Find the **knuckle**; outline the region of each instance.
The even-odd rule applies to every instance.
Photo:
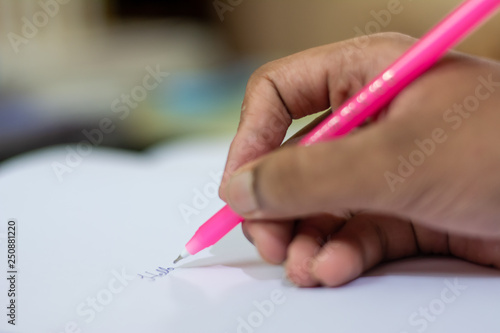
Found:
[[[384,45],[388,43],[392,45],[393,46],[404,44],[404,45],[411,44],[415,42],[415,38],[408,36],[408,35],[397,32],[380,32],[382,33],[378,33],[368,36],[373,41],[375,46],[378,43],[384,44]]]
[[[249,79],[249,86],[251,85],[255,85],[264,81],[269,81],[270,79],[276,71],[279,66],[280,60],[278,59],[279,60],[274,60],[267,63],[261,66],[252,73]]]

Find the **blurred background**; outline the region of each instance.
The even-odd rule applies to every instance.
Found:
[[[328,0],[141,0],[0,0],[0,161],[30,150],[50,145],[87,141],[96,146],[108,146],[137,150],[142,150],[156,143],[186,136],[231,135],[235,133],[246,82],[253,70],[268,61],[308,48],[378,31],[396,31],[419,37],[457,4],[460,0]],[[498,15],[457,48],[468,53],[500,59],[500,45],[498,38],[500,19]],[[395,3],[399,3],[397,15],[383,16]]]

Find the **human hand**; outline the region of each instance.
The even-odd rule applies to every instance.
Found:
[[[246,218],[243,227],[245,233],[253,242],[265,260],[277,264],[286,261],[286,270],[291,280],[301,286],[327,285],[335,286],[348,282],[380,262],[413,255],[434,253],[452,255],[481,264],[500,267],[500,152],[497,147],[500,137],[500,64],[456,53],[452,53],[401,93],[384,111],[385,117],[351,134],[333,141],[304,147],[290,145],[275,151],[280,145],[292,120],[330,107],[334,110],[400,56],[415,40],[396,34],[371,35],[368,46],[347,57],[345,50],[355,48],[353,40],[308,50],[270,63],[257,70],[249,81],[243,105],[240,126],[230,149],[220,194],[235,211]]]

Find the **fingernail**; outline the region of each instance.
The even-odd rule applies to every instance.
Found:
[[[244,214],[248,214],[253,212],[258,209],[257,201],[253,192],[253,176],[251,171],[246,171],[236,175],[230,179],[228,186],[227,194],[227,198],[229,202],[233,209],[239,213]]]

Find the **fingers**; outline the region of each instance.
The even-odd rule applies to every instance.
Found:
[[[281,264],[286,258],[286,251],[292,239],[294,230],[294,225],[293,221],[280,221],[258,220],[245,220],[242,225],[245,236],[254,244],[262,258],[266,261],[272,264]]]
[[[287,251],[286,271],[288,272],[288,278],[296,284],[305,287],[312,287],[317,285],[318,281],[310,274],[309,270],[313,262],[314,256],[318,254],[322,246],[327,240],[327,236],[335,232],[344,224],[345,220],[340,218],[330,216],[329,214],[317,217],[307,218],[299,222],[296,229],[296,234]],[[304,270],[302,266],[306,268]]]
[[[313,238],[319,236],[310,233],[298,234],[290,246],[287,264],[287,274],[291,281],[300,286],[307,287],[318,285],[323,285],[332,287],[344,284],[358,277],[364,272],[381,262],[416,255],[418,252],[411,224],[391,217],[360,214],[346,222],[340,230],[326,238],[326,244],[314,244]],[[325,237],[325,233],[320,236]]]
[[[325,236],[334,232],[343,225],[344,219],[334,217],[327,215],[312,217],[300,221],[291,221],[246,220],[243,224],[244,233],[252,242],[256,247],[259,253],[264,260],[272,264],[281,264],[287,259],[287,266],[302,262],[318,252],[320,248],[326,241]],[[312,286],[318,283],[316,280],[311,280],[309,275],[303,274],[299,266],[298,269],[287,269],[296,273],[296,279],[302,279],[300,284],[306,286]]]
[[[240,122],[237,133],[231,145],[225,169],[225,176],[222,183],[222,188],[228,175],[244,164],[280,146],[292,120],[316,112],[327,109],[329,105],[326,71],[322,59],[325,55],[325,48],[317,48],[266,64],[254,73],[249,80],[242,107]]]
[[[294,235],[288,246],[285,267],[288,279],[300,287],[312,287],[320,285],[335,287],[350,282],[380,263],[417,255],[450,255],[482,265],[500,268],[500,239],[486,239],[455,235],[423,227],[395,217],[364,213],[360,213],[350,218],[343,219],[325,215],[317,217],[304,219],[296,225],[296,230],[285,229],[287,236]],[[260,253],[266,255],[270,247],[263,249],[264,241],[260,241],[257,246]],[[263,233],[255,233],[257,239],[265,240],[265,229],[261,229]],[[289,226],[293,223],[282,223],[280,227]],[[268,225],[264,223],[255,228],[262,228]],[[283,252],[283,242],[279,250]]]
[[[248,83],[243,103],[238,131],[231,145],[220,190],[221,198],[225,199],[224,188],[230,175],[241,166],[279,147],[292,120],[330,108],[334,109],[357,90],[405,49],[379,47],[377,41],[384,39],[379,36],[372,36],[370,46],[363,49],[356,48],[356,52],[346,61],[345,49],[354,48],[354,40],[315,48],[266,64],[254,73]]]
[[[402,258],[418,254],[418,248],[415,242],[413,230],[409,222],[405,223],[393,217],[375,216],[361,214],[355,217],[337,234],[325,245],[315,259],[311,273],[322,285],[331,286],[338,286],[346,283],[358,277],[364,272],[372,268],[380,262]]]

